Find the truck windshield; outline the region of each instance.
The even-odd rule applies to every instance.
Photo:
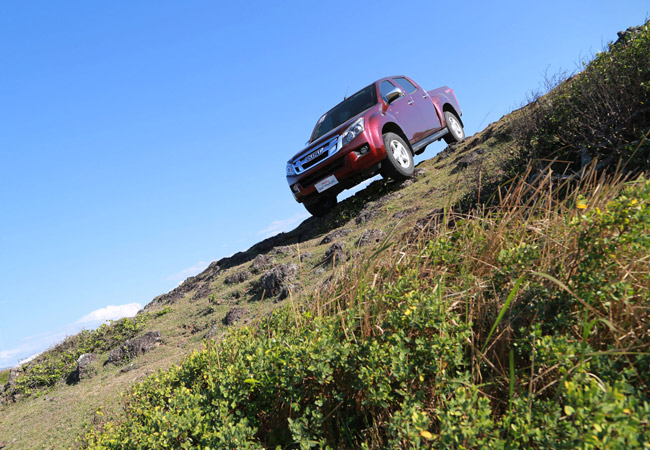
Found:
[[[377,103],[376,86],[372,84],[354,94],[343,101],[321,117],[318,122],[311,137],[310,142],[312,142],[341,124],[371,107]]]

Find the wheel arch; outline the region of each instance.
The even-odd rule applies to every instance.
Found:
[[[464,128],[464,124],[460,115],[453,106],[449,103],[445,103],[443,106],[443,115],[445,111],[447,111],[453,113],[458,119]]]
[[[382,140],[382,146],[383,144],[383,137],[387,132],[392,132],[400,136],[404,141],[407,145],[412,155],[414,154],[413,149],[410,143],[405,134],[402,130],[396,123],[392,122],[388,122],[383,125],[381,132]]]

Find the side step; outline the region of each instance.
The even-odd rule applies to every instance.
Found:
[[[427,145],[431,143],[440,139],[449,132],[447,127],[445,127],[440,130],[413,145],[413,150],[416,155],[423,153]]]

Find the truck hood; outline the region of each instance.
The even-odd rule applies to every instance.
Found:
[[[323,135],[314,141],[310,143],[305,147],[293,156],[289,161],[291,164],[299,158],[316,149],[334,136],[343,133],[347,127],[351,125],[354,121],[361,117],[365,115],[369,110],[366,110],[361,113],[338,126]]]

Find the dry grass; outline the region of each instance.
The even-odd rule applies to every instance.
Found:
[[[550,167],[532,177],[530,168],[515,182],[498,190],[499,203],[489,208],[480,207],[467,213],[455,212],[450,206],[429,217],[426,227],[404,234],[397,242],[392,235],[373,253],[338,273],[338,282],[317,296],[312,308],[316,315],[338,315],[347,320],[341,311],[358,310],[359,335],[365,338],[383,333],[382,326],[388,310],[380,295],[360,295],[361,292],[386,292],[409,271],[416,271],[420,290],[437,292],[442,306],[450,311],[461,311],[472,326],[472,336],[467,345],[474,382],[488,385],[484,393],[497,403],[508,398],[513,379],[511,358],[514,339],[538,323],[545,327],[543,314],[551,314],[534,304],[547,302],[567,315],[558,331],[585,345],[578,365],[599,352],[605,352],[620,360],[629,359],[628,367],[637,372],[630,356],[650,352],[650,298],[650,259],[647,252],[622,251],[615,257],[615,267],[608,267],[608,282],[614,285],[632,280],[627,297],[619,300],[604,293],[598,302],[581,296],[583,286],[579,285],[585,259],[591,257],[583,244],[590,239],[619,239],[626,230],[605,230],[602,235],[586,236],[578,224],[593,219],[608,209],[627,187],[644,181],[630,181],[618,171],[611,173],[595,171],[596,161],[579,178],[557,179]],[[556,367],[535,368],[535,361],[529,358],[515,362],[520,370],[522,365],[531,375],[526,381],[530,397],[547,396],[556,390],[560,375]],[[527,247],[534,248],[534,255],[526,255],[511,266],[504,263],[504,252]],[[649,392],[647,375],[639,376],[641,390]]]

